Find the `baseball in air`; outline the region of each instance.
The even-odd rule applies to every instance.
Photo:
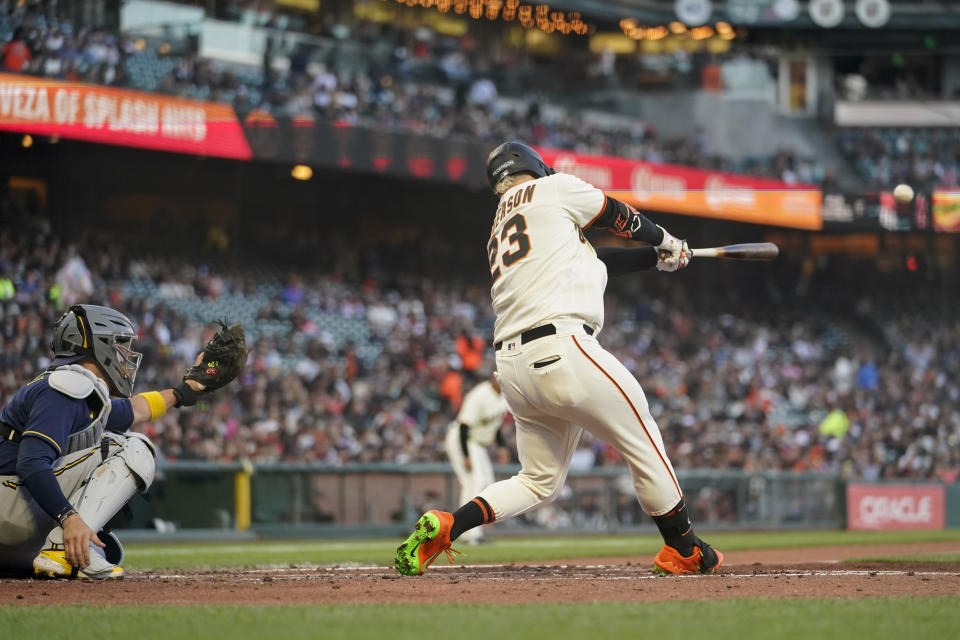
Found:
[[[911,201],[914,196],[914,191],[912,187],[906,184],[898,184],[893,191],[893,196],[897,202],[904,203]]]

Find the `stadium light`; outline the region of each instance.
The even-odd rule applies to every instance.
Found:
[[[21,143],[24,148],[30,148],[33,144],[33,138],[29,133],[23,136]]]
[[[695,40],[703,40],[711,37],[714,35],[714,31],[711,27],[707,26],[703,26],[701,27],[697,27],[690,30],[691,37]]]
[[[291,176],[295,179],[305,181],[311,179],[313,175],[313,171],[312,168],[306,165],[299,164],[294,166],[291,171]]]
[[[473,19],[493,21],[500,20],[517,23],[525,29],[538,29],[548,34],[556,32],[563,34],[587,35],[596,32],[595,26],[584,22],[581,13],[577,11],[556,10],[548,4],[541,3],[533,4],[521,4],[519,0],[393,0],[396,4],[411,7],[432,8],[442,14],[452,11],[454,14],[468,16]],[[391,0],[380,0],[382,4]]]

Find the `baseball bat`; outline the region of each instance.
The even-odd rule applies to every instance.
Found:
[[[748,261],[767,261],[775,259],[779,253],[779,249],[776,244],[769,242],[762,243],[747,243],[708,248],[699,248],[691,249],[693,257],[700,258],[721,258]]]

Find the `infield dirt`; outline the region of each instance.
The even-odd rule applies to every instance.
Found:
[[[436,564],[421,577],[401,577],[388,567],[306,567],[293,565],[285,568],[216,570],[181,572],[129,572],[125,580],[111,583],[87,583],[59,580],[0,580],[0,604],[41,605],[81,603],[102,605],[189,604],[269,604],[478,603],[511,603],[617,601],[651,601],[744,598],[844,598],[960,595],[960,563],[859,563],[841,562],[850,557],[872,557],[959,552],[960,542],[931,542],[916,544],[818,547],[730,552],[716,575],[659,577],[651,571],[651,559],[639,557],[586,559],[526,564],[514,563],[502,565]]]

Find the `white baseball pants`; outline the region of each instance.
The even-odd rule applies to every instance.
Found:
[[[517,475],[492,485],[479,493],[492,507],[497,520],[521,514],[541,504],[554,500],[563,486],[572,456],[584,428],[616,448],[627,461],[639,502],[646,513],[656,516],[666,513],[680,501],[682,493],[666,453],[658,426],[651,415],[642,387],[628,370],[576,321],[554,322],[558,333],[522,344],[519,336],[504,340],[497,354],[497,374],[507,403],[515,418],[518,453],[522,469]]]

